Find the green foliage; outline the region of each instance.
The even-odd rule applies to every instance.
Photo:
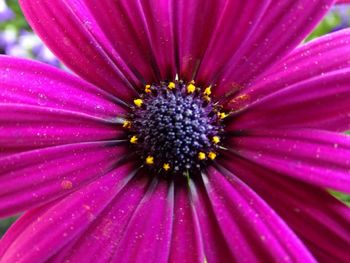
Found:
[[[347,195],[339,192],[331,191],[331,194],[344,203],[350,207],[350,195]]]
[[[6,27],[6,26],[10,25],[14,27],[18,30],[23,29],[30,30],[30,28],[24,17],[22,12],[18,4],[18,0],[9,0],[5,2],[7,3],[7,5],[12,9],[15,14],[15,18],[9,21],[2,23],[0,23],[0,31],[5,29]]]
[[[0,237],[2,237],[2,236],[13,222],[16,220],[16,217],[10,217],[12,218],[8,218],[0,221]]]
[[[309,41],[315,38],[319,37],[328,33],[332,31],[335,27],[341,23],[341,18],[338,12],[330,12],[319,24],[316,28],[310,35],[306,40],[307,41]]]

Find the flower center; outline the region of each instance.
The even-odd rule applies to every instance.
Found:
[[[137,154],[139,155],[146,165],[162,173],[188,174],[199,170],[209,162],[215,159],[219,148],[220,138],[223,129],[222,120],[226,115],[220,112],[218,106],[214,106],[210,98],[211,88],[209,87],[203,90],[195,86],[194,81],[186,84],[182,81],[162,83],[159,85],[146,85],[145,92],[140,98],[134,100],[134,106],[128,120],[124,122],[124,127],[131,129],[129,139]]]

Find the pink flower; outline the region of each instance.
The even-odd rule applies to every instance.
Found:
[[[340,31],[306,44],[299,45],[333,4],[332,0],[251,0],[247,1],[223,0],[150,0],[146,1],[114,0],[75,0],[67,1],[21,0],[21,5],[34,30],[60,59],[80,77],[40,63],[8,57],[0,57],[0,216],[5,217],[26,211],[0,241],[0,262],[305,262],[347,262],[350,257],[350,213],[348,208],[329,194],[326,188],[350,193],[350,138],[340,132],[350,129],[350,30]]]

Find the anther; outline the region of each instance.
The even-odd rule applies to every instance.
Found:
[[[218,116],[220,119],[224,119],[224,118],[228,117],[228,114],[224,112],[218,112]]]
[[[170,164],[168,163],[164,163],[163,165],[163,169],[166,171],[168,171],[170,168]]]
[[[217,154],[213,152],[209,152],[208,155],[208,157],[212,160],[214,160],[217,156]]]
[[[218,144],[220,141],[220,137],[219,136],[215,136],[212,138],[212,142],[215,144]]]
[[[138,137],[136,136],[132,136],[130,139],[130,143],[135,144],[138,142]]]
[[[154,163],[154,157],[153,156],[149,156],[145,159],[147,160],[145,161],[147,165],[153,165]]]
[[[203,93],[205,96],[210,96],[211,94],[211,86],[210,86],[206,88]]]
[[[151,91],[151,85],[146,85],[145,87],[145,91],[146,93],[150,93]]]
[[[212,99],[208,96],[203,96],[203,98],[206,102],[210,102],[211,100]]]
[[[201,160],[205,160],[206,158],[206,154],[203,152],[199,152],[198,155],[198,159]]]
[[[134,103],[137,107],[141,107],[143,103],[143,100],[141,99],[136,99],[135,98]]]
[[[130,129],[131,127],[131,122],[127,120],[126,119],[123,123],[123,128],[125,128]]]
[[[187,87],[187,91],[188,93],[192,93],[196,90],[196,86],[194,84],[196,83],[193,81],[191,81],[189,85]]]
[[[172,90],[172,88],[173,90],[176,86],[174,82],[169,82],[168,87],[168,88]]]

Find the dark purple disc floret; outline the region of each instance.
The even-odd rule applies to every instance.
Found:
[[[218,146],[212,142],[213,137],[217,136],[221,133],[222,127],[221,120],[217,114],[217,109],[206,95],[204,97],[199,88],[190,93],[187,86],[184,82],[180,81],[172,84],[175,86],[169,89],[169,83],[165,83],[150,86],[148,91],[142,98],[142,106],[138,107],[136,106],[131,117],[132,123],[131,133],[136,135],[139,141],[136,145],[138,154],[145,160],[148,156],[153,157],[155,169],[162,170],[164,164],[168,164],[171,169],[176,173],[185,173],[189,171],[198,170],[205,161],[209,153],[213,153],[217,151]]]

